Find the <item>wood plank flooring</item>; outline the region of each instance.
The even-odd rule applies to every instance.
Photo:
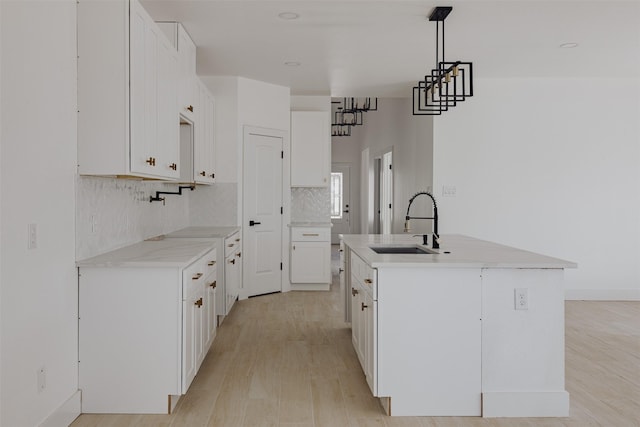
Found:
[[[475,417],[386,417],[377,399],[372,397],[352,346],[349,326],[341,321],[339,286],[336,274],[330,292],[294,292],[275,294],[239,301],[218,331],[218,335],[194,382],[171,415],[106,415],[82,414],[71,426],[76,427],[167,426],[208,426],[369,427],[598,427],[640,427],[640,302],[566,302],[566,387],[571,397],[570,418],[509,418],[487,419]]]

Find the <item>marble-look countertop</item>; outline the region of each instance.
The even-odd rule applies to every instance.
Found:
[[[352,235],[340,235],[346,245],[372,267],[416,267],[473,268],[576,268],[577,264],[572,262],[462,235],[443,235],[440,239],[440,248],[436,250],[437,254],[379,254],[373,251],[369,246],[396,245],[414,245],[425,248],[431,249],[430,246],[422,246],[422,236],[414,237],[410,234],[384,235]],[[432,242],[432,234],[427,241]]]
[[[241,229],[237,226],[193,226],[191,227],[187,227],[167,234],[162,237],[166,238],[225,238],[230,236]]]
[[[297,227],[317,227],[321,228],[326,227],[330,228],[334,225],[330,222],[291,222],[291,223],[287,225],[292,228]]]
[[[189,265],[214,247],[214,244],[209,240],[168,239],[155,241],[144,241],[96,256],[75,262],[78,267],[176,267],[181,268]]]

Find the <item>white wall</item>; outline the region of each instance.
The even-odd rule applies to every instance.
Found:
[[[289,88],[235,76],[201,76],[202,82],[209,88],[215,99],[215,145],[216,183],[237,183],[237,199],[238,203],[237,218],[237,225],[242,223],[242,142],[244,126],[250,126],[281,130],[289,134],[290,122],[290,92]],[[289,194],[284,194],[285,199],[289,201]],[[289,177],[287,169],[285,176]]]
[[[79,412],[79,396],[77,392],[77,281],[74,240],[76,145],[76,80],[75,1],[1,1],[0,6],[1,14],[1,106],[0,115],[2,123],[0,180],[2,253],[0,262],[1,324],[0,330],[1,352],[1,378],[0,425],[14,427],[37,425],[74,398]],[[27,226],[32,223],[37,224],[37,249],[27,250]],[[46,367],[46,388],[38,393],[36,371],[41,367]],[[47,420],[50,424],[67,425],[76,415],[67,413],[67,417],[55,415]]]
[[[369,168],[373,168],[373,158],[380,155],[390,147],[393,151],[393,167],[394,193],[392,233],[402,233],[409,198],[418,191],[430,189],[432,182],[432,146],[433,142],[432,119],[428,116],[412,116],[412,105],[410,99],[398,98],[383,98],[378,100],[378,110],[364,113],[364,125],[353,127],[351,137],[334,138],[336,144],[341,144],[343,139],[352,139],[359,142],[361,152],[368,148]],[[370,218],[365,209],[371,202],[369,183],[361,181],[360,188],[364,193],[361,202],[361,232],[370,232],[372,226]],[[412,225],[412,232],[419,233],[432,230],[432,221],[415,221]],[[412,209],[411,214],[430,215],[427,203],[422,206],[420,200]],[[345,153],[336,148],[336,155],[332,157],[332,161],[344,161],[341,154],[347,154],[350,160],[353,153],[349,151]],[[367,170],[361,170],[359,175],[368,176]]]
[[[361,214],[360,199],[361,189],[360,185],[361,163],[361,151],[359,139],[351,137],[332,137],[331,151],[332,163],[342,163],[349,164],[350,168],[350,208],[351,232],[355,234],[363,232],[361,229]]]
[[[577,262],[578,269],[566,271],[567,297],[581,299],[640,298],[640,142],[640,83],[639,79],[605,80],[508,79],[504,80],[477,80],[474,97],[434,121],[434,181],[436,192],[444,185],[456,185],[456,197],[440,198],[441,232],[446,233],[461,233]]]

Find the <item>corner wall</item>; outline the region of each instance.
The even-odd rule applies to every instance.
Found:
[[[77,274],[75,266],[75,241],[74,236],[76,149],[76,1],[0,1],[1,78],[0,193],[2,197],[0,233],[2,237],[0,268],[1,317],[0,321],[1,361],[0,426],[68,425],[78,414],[80,399],[77,384]],[[37,248],[28,249],[28,224],[37,224]],[[46,387],[38,390],[37,371],[43,367],[46,371]]]
[[[507,79],[503,80],[477,80],[474,97],[434,120],[434,183],[437,195],[443,185],[456,187],[456,197],[439,197],[441,233],[461,233],[577,262],[579,268],[566,270],[565,279],[566,294],[568,299],[640,299],[640,109],[640,80],[586,79]]]

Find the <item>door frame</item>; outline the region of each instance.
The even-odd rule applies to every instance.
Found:
[[[394,162],[393,146],[389,146],[377,151],[372,157],[370,165],[371,169],[370,178],[373,182],[370,183],[370,196],[372,199],[369,206],[372,210],[372,221],[369,226],[374,230],[373,233],[382,234],[382,209],[387,209],[382,206],[383,196],[383,176],[384,158],[388,153],[391,157],[391,166]],[[394,225],[395,199],[395,186],[394,171],[392,166],[389,173],[391,182],[390,185],[390,201],[392,206],[389,213],[390,217],[390,234],[393,234]]]
[[[353,234],[353,219],[355,214],[359,214],[354,209],[353,196],[352,198],[353,188],[352,182],[353,172],[353,164],[350,162],[331,162],[331,172],[334,173],[334,167],[347,169],[349,174],[348,180],[349,180],[348,186],[349,196],[349,234]],[[337,244],[333,242],[333,237],[334,233],[332,228],[331,236],[332,244]],[[332,218],[329,222],[333,223]],[[344,209],[344,206],[341,206],[341,209]]]
[[[291,290],[291,285],[289,277],[289,257],[290,227],[287,226],[290,222],[290,202],[291,198],[290,183],[290,136],[288,130],[273,129],[249,125],[242,125],[242,139],[241,144],[238,144],[238,155],[240,170],[238,176],[238,195],[237,199],[238,211],[238,222],[240,223],[242,238],[244,242],[247,225],[245,215],[243,202],[244,168],[244,158],[245,140],[249,134],[255,134],[273,137],[278,137],[282,138],[282,149],[283,153],[282,172],[282,201],[283,213],[281,216],[281,261],[283,266],[281,277],[281,292],[287,292]],[[239,293],[239,300],[248,299],[247,288],[241,282]],[[243,279],[245,275],[243,262]],[[244,246],[243,251],[248,250]]]

